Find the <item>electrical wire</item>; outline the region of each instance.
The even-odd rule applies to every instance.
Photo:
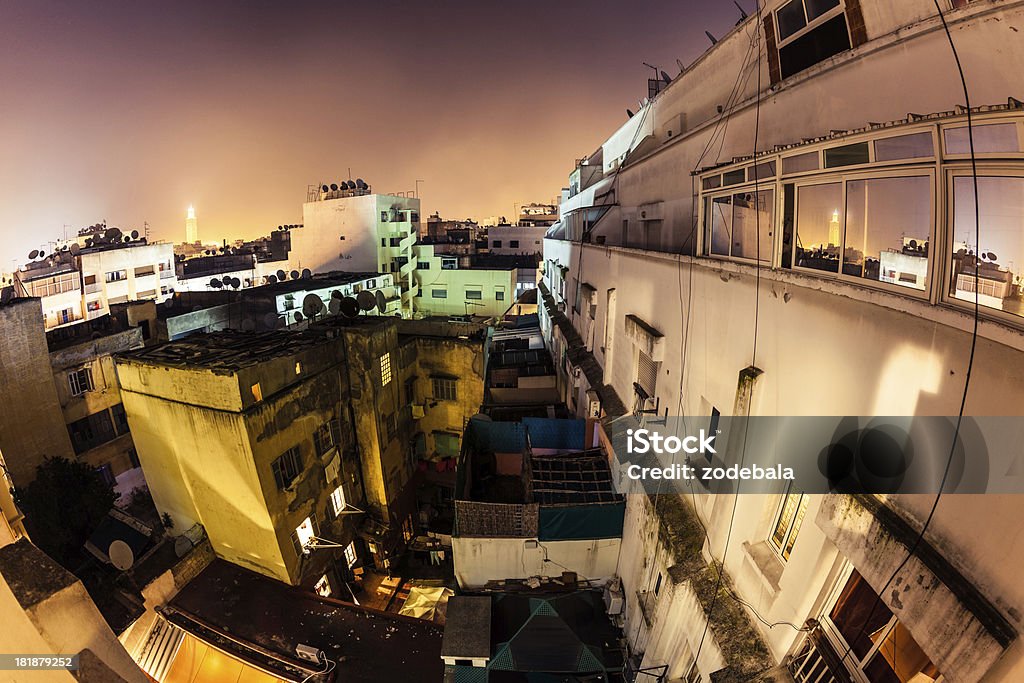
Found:
[[[980,272],[980,254],[974,260],[975,291],[971,342],[963,389],[949,452],[939,487],[928,514],[919,532],[910,546],[907,555],[892,573],[881,589],[876,593],[874,602],[857,635],[847,647],[841,659],[845,660],[851,653],[853,645],[866,631],[867,625],[881,601],[881,597],[888,589],[897,576],[909,562],[919,548],[932,521],[945,488],[958,443],[972,376],[979,333],[980,307],[980,289],[977,285]],[[955,62],[965,101],[974,201],[975,237],[975,248],[980,250],[980,212],[977,161],[974,140],[973,119],[969,89],[963,67],[948,24],[938,0],[932,0],[941,23]]]
[[[318,650],[317,655],[318,662],[322,658],[324,661],[324,669],[321,671],[317,671],[310,674],[303,679],[300,683],[307,683],[315,677],[325,676],[333,671],[337,664],[332,660],[328,659],[326,655],[322,650]]]
[[[737,483],[720,564],[717,568],[715,587],[705,614],[705,623],[691,669],[698,666],[699,657],[707,636],[714,609],[717,604],[726,569],[726,562],[730,546],[731,537],[734,527],[739,498],[739,484]],[[758,190],[756,158],[759,130],[761,95],[762,47],[760,38],[761,32],[755,29],[757,58],[757,80],[755,114],[755,126],[752,156],[754,160],[753,168],[755,179],[755,202],[759,200],[757,196]],[[753,332],[751,365],[753,366],[756,355],[758,331],[760,267],[760,216],[755,203],[757,244],[755,255],[757,274],[755,294],[754,328]],[[740,469],[744,466],[747,448],[752,397],[748,395],[746,409],[747,424],[744,429],[739,462]],[[761,0],[755,0],[757,8],[755,26],[760,27],[762,13]],[[715,566],[713,554],[711,566]],[[727,591],[732,593],[731,586]],[[724,145],[724,135],[721,143]]]

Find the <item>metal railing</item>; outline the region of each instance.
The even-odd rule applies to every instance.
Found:
[[[848,683],[853,680],[842,664],[840,659],[817,622],[812,620],[807,623],[812,628],[808,633],[797,655],[793,657],[787,667],[796,683]]]

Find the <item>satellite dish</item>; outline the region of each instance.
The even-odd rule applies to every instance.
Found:
[[[112,227],[107,230],[104,234],[104,238],[110,240],[115,240],[120,238],[122,234],[120,230],[116,227]]]
[[[298,279],[300,274],[298,270],[292,270],[290,274],[289,275],[292,280]]]
[[[994,262],[998,260],[996,254],[992,252],[988,252],[988,259]]]
[[[278,280],[283,281],[286,279],[286,274],[284,270],[283,269],[279,269],[276,274],[276,276]]]
[[[309,279],[312,277],[312,273],[310,269],[307,268],[302,270],[301,274],[301,278],[304,279]]]
[[[671,83],[671,77],[663,70],[661,71],[660,72],[661,76],[665,84],[667,84]]]
[[[214,278],[209,283],[211,287],[216,288],[220,288],[224,285],[223,284],[220,279]]]
[[[333,191],[337,191],[338,189],[338,188],[337,184],[332,183],[330,186],[330,190]]]
[[[376,299],[373,293],[368,290],[363,290],[356,295],[356,300],[361,310],[366,311],[372,310],[376,305]]]
[[[262,320],[264,327],[270,329],[275,329],[279,326],[280,319],[276,313],[272,312],[267,312],[264,316]]]
[[[131,568],[135,561],[134,553],[129,545],[121,539],[115,539],[110,545],[107,553],[111,563],[114,567],[122,571],[125,571]]]
[[[333,290],[331,293],[331,299],[336,300],[341,300],[344,296],[340,290]]]
[[[347,318],[353,318],[359,315],[360,307],[356,299],[351,297],[346,297],[340,301],[340,314]]]
[[[132,240],[135,240],[139,238],[139,234],[138,230],[133,230],[130,234]]]
[[[65,245],[62,245],[61,250],[62,252],[66,252],[70,249],[69,248],[67,244],[63,244]]]
[[[375,292],[376,305],[378,310],[382,315],[385,312],[387,304],[386,298],[384,294],[380,289]]]
[[[321,189],[323,192],[327,192],[329,189],[328,185],[324,184]]]
[[[278,280],[277,276],[272,274],[272,275],[267,276],[268,283],[273,284],[277,282]]]
[[[356,179],[356,184],[357,188],[362,189],[366,188],[366,183],[360,178]]]
[[[174,544],[174,550],[177,557],[179,558],[183,557],[190,552],[194,545],[190,539],[184,535],[176,537]]]
[[[296,311],[294,314],[294,318],[296,322],[301,322],[303,319],[303,314],[300,312]]]
[[[303,298],[302,311],[307,318],[312,318],[323,311],[324,307],[322,299],[316,293],[309,293]]]
[[[35,249],[30,252],[28,256],[29,260],[34,260],[40,255],[40,251],[36,249]]]
[[[80,246],[77,242],[70,244],[70,253],[73,255],[78,255],[80,252],[81,247]]]
[[[335,315],[339,314],[341,309],[341,299],[335,298],[332,297],[328,304],[328,310],[330,314]]]

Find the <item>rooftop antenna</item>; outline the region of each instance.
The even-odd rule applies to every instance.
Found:
[[[739,3],[737,0],[733,0],[735,6],[739,9],[741,16],[739,22],[737,22],[737,25],[748,18],[748,14]]]
[[[628,108],[626,108],[626,112],[629,118],[631,118],[635,115],[633,111],[632,111]]]
[[[658,81],[659,75],[659,68],[646,62],[642,62],[643,65],[647,67],[652,69],[654,72],[654,79]]]
[[[705,34],[711,42],[712,46],[713,45],[717,44],[718,40],[710,33],[710,31],[705,30]]]
[[[677,57],[676,61],[678,68],[679,66],[680,75],[682,75],[685,71],[685,67],[683,63]]]

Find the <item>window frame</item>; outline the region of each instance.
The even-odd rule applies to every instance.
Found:
[[[270,463],[271,467],[271,471],[278,491],[287,491],[301,475],[304,469],[304,463],[299,445],[294,445],[279,455]],[[289,460],[286,462],[293,465],[296,471],[292,476],[285,481],[286,473],[281,465],[285,462],[286,456]]]
[[[752,182],[718,188],[700,193],[702,220],[701,225],[702,229],[701,256],[705,258],[751,264],[760,263],[762,267],[771,267],[775,261],[778,227],[779,195],[777,176],[768,179],[758,180],[756,185]],[[710,228],[707,223],[707,211],[708,201],[713,207],[715,199],[722,197],[732,197],[747,192],[756,195],[772,192],[771,204],[772,216],[768,226],[772,242],[767,259],[718,254],[711,252],[711,235]],[[734,217],[734,211],[729,217]]]
[[[68,372],[68,384],[70,392],[73,397],[79,397],[87,393],[95,390],[95,385],[91,367],[87,366]]]
[[[951,292],[951,280],[953,269],[953,242],[955,238],[954,179],[958,177],[972,177],[970,161],[964,163],[946,164],[944,168],[944,189],[946,223],[946,233],[943,237],[941,259],[942,283],[938,297],[940,303],[973,316],[975,302],[956,298]],[[978,178],[994,177],[999,178],[1024,178],[1024,167],[1007,163],[987,163],[978,167]],[[990,308],[983,304],[978,307],[979,318],[992,320],[1013,328],[1024,328],[1024,317],[998,309]]]
[[[393,378],[393,370],[390,356],[390,352],[385,352],[380,358],[381,387],[387,387],[391,382]]]
[[[917,165],[910,164],[895,168],[874,168],[843,172],[821,173],[811,178],[805,177],[794,183],[794,214],[793,237],[790,247],[791,267],[786,270],[871,289],[878,289],[919,300],[931,300],[937,277],[933,252],[937,239],[937,205],[941,194],[936,182],[935,161],[926,159],[926,163]],[[842,273],[847,231],[848,182],[862,180],[883,180],[887,178],[907,178],[912,177],[928,177],[930,189],[929,205],[930,209],[928,272],[926,285],[923,290]],[[796,251],[799,234],[799,222],[800,188],[836,183],[841,184],[841,197],[840,201],[841,221],[840,248],[837,272],[821,270],[797,265]]]
[[[801,505],[809,505],[810,498],[808,494],[802,491],[793,491],[792,482],[789,482],[772,518],[773,522],[769,530],[766,541],[768,546],[773,550],[778,558],[784,563],[788,562],[795,547],[795,543],[799,535],[806,517],[806,506],[802,517],[800,511]],[[781,541],[776,544],[775,537],[783,518],[788,502],[793,495],[797,497],[792,519],[788,523]]]
[[[458,378],[451,377],[431,376],[432,399],[440,401],[458,401]]]
[[[772,13],[777,40],[776,49],[780,50],[830,20],[841,14],[845,15],[847,0],[838,0],[838,5],[809,21],[808,16],[806,0],[788,0],[779,5]],[[783,39],[778,17],[779,12],[794,1],[800,3],[803,10],[805,22],[803,27]],[[848,35],[850,30],[848,19],[846,24]],[[852,36],[849,36],[851,46],[853,43]]]

